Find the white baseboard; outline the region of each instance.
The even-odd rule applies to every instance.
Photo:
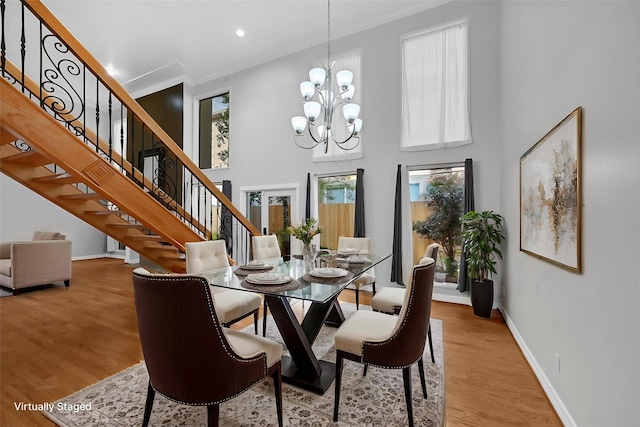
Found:
[[[578,427],[564,404],[556,392],[551,383],[524,341],[504,307],[500,306],[499,308],[508,327],[524,355],[542,386],[551,403],[564,425],[570,427]]]
[[[441,294],[434,292],[432,298],[435,301],[445,302],[466,305],[471,305],[470,300],[468,296],[460,295],[460,296],[444,294]]]

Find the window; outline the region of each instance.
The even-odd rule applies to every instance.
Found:
[[[199,166],[203,169],[216,169],[229,167],[229,106],[230,96],[228,92],[220,95],[205,99],[200,101],[200,137]]]
[[[464,180],[465,168],[463,164],[427,168],[427,167],[414,168],[409,171],[409,185],[411,196],[411,222],[413,231],[412,248],[412,263],[417,264],[422,257],[428,245],[436,241],[440,246],[436,271],[444,273],[442,279],[446,277],[446,281],[457,282],[458,270],[462,244],[461,223],[464,207]],[[413,193],[417,188],[419,193],[419,198],[414,200]]]
[[[354,230],[356,174],[350,175],[339,175],[320,177],[318,179],[318,224],[324,231],[320,235],[320,248],[337,249],[338,236],[353,236]]]
[[[333,57],[331,57],[333,82],[332,83],[332,92],[337,96],[340,92],[336,82],[335,76],[339,71],[346,70],[353,72],[353,79],[352,83],[355,87],[355,91],[351,103],[358,104],[361,108],[359,117],[363,119],[362,110],[363,112],[362,97],[361,52],[358,50]],[[331,161],[362,158],[362,137],[360,134],[360,142],[356,147],[357,139],[353,139],[343,145],[350,150],[344,150],[340,148],[334,143],[330,141],[327,153],[324,153],[324,145],[320,144],[313,149],[313,162]],[[340,105],[334,114],[334,118],[332,130],[337,140],[341,141],[345,140],[350,133],[347,128],[347,123],[342,114],[342,108]],[[313,66],[316,67],[326,66],[326,58],[314,62]],[[367,126],[364,120],[363,129]]]
[[[467,30],[469,22],[465,19],[438,28],[423,31],[405,36],[402,45],[403,65],[402,98],[402,150],[431,149],[463,145],[471,142],[471,135],[469,113],[469,80]]]

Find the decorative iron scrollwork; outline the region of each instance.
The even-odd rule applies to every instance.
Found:
[[[81,67],[74,61],[76,57],[68,58],[69,48],[65,45],[54,35],[49,34],[42,37],[41,47],[52,68],[46,68],[43,64],[41,88],[43,92],[41,104],[52,111],[57,120],[70,124],[83,116],[85,108],[82,96],[76,91],[75,87],[82,87],[83,79]],[[72,83],[74,79],[78,84]],[[80,130],[76,127],[76,133]]]

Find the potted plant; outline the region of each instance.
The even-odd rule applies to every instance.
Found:
[[[453,173],[431,174],[427,191],[420,196],[430,212],[425,220],[413,222],[413,228],[420,237],[433,240],[441,245],[441,257],[446,270],[446,281],[457,282],[457,276],[459,264],[456,259],[456,254],[460,247],[462,241],[461,236],[461,214],[463,210],[463,201],[464,189],[462,177]]]
[[[502,259],[502,254],[498,246],[505,237],[502,233],[502,223],[505,219],[500,215],[492,211],[485,211],[481,212],[471,211],[462,216],[462,232],[469,276],[471,280],[471,300],[474,312],[478,316],[490,318],[493,301],[493,284],[492,275],[497,273],[495,268],[496,258]]]
[[[310,245],[313,237],[323,232],[323,230],[317,226],[317,220],[313,218],[308,218],[305,222],[298,226],[291,226],[287,228],[290,235],[295,237],[303,243],[303,260],[306,262],[313,262],[313,256]]]

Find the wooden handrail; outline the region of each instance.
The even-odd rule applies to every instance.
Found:
[[[226,196],[222,193],[173,140],[138,103],[107,71],[40,0],[24,0],[25,4],[34,15],[38,17],[48,29],[66,44],[70,51],[74,53],[84,64],[113,94],[131,112],[140,119],[149,130],[159,138],[162,142],[183,164],[192,174],[200,180],[206,187],[252,235],[261,235],[260,231],[245,217],[241,214]]]
[[[116,163],[122,166],[124,170],[131,173],[135,179],[143,183],[144,188],[153,189],[153,183],[137,169],[126,159],[116,152],[112,152],[111,156]],[[109,144],[98,137],[93,130],[86,128],[84,131],[84,137],[96,145],[101,151],[105,153],[109,152]],[[181,205],[166,194],[159,196],[166,205],[176,210],[179,215],[186,218],[187,214]],[[38,84],[29,77],[25,75],[23,84],[34,96],[38,97],[40,88]],[[83,128],[83,123],[78,120],[74,117],[65,117],[71,113],[58,112],[56,113],[66,121],[69,125]],[[5,70],[15,78],[21,74],[21,70],[14,64],[10,60],[6,59]],[[191,218],[191,225],[193,225],[209,239],[211,232],[208,232],[205,226],[196,221]],[[45,103],[48,107],[53,109],[54,99],[40,100]]]

